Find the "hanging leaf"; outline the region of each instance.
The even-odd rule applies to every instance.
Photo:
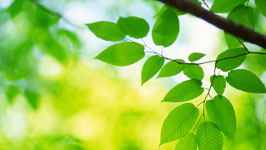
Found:
[[[152,36],[153,40],[156,45],[161,45],[165,47],[167,47],[173,44],[175,41],[178,35],[179,31],[179,21],[177,16],[175,12],[171,9],[165,9],[167,10],[163,11],[157,19],[152,31]]]
[[[14,101],[16,96],[19,94],[20,90],[18,87],[11,85],[9,86],[8,87],[5,93],[7,97],[9,103],[12,104]]]
[[[215,96],[213,100],[211,100],[207,101],[206,105],[206,109],[208,114],[208,116],[210,119],[212,121],[218,126],[225,135],[231,139],[233,139],[235,134],[236,128],[236,118],[234,109],[232,105],[228,99],[223,96]]]
[[[201,86],[202,84],[202,82],[198,80],[192,79],[193,80],[188,80],[181,83],[177,85],[169,91],[162,101],[163,102],[182,102],[194,99],[195,98],[202,94],[204,90]]]
[[[218,95],[223,95],[226,85],[226,81],[224,77],[220,75],[219,76],[215,76],[215,79],[214,76],[211,76],[210,78],[210,82],[214,81],[213,82],[212,85],[214,89]]]
[[[256,7],[257,7],[262,14],[266,17],[266,7],[265,3],[266,5],[266,0],[255,0]]]
[[[237,48],[235,49],[230,49],[221,53],[222,54],[219,54],[216,60],[222,60],[218,62],[217,62],[216,66],[217,68],[222,70],[222,71],[226,72],[230,70],[234,69],[240,66],[244,61],[246,57],[246,55],[243,55],[238,57],[227,59],[225,59],[224,58],[237,56],[243,54],[247,53],[247,51],[245,49],[241,48]],[[223,59],[225,60],[223,60],[222,59]]]
[[[196,65],[186,65],[186,66],[183,71],[186,76],[192,79],[202,80],[204,76],[204,72],[202,68],[200,67],[202,66]]]
[[[137,62],[138,61],[143,58],[145,54],[144,51],[144,46],[140,44],[133,42],[123,42],[125,43],[121,43],[115,44],[109,47],[103,51],[97,56],[95,58],[107,63],[118,66],[127,66]]]
[[[37,109],[39,104],[39,99],[40,95],[36,92],[28,89],[26,89],[24,93],[24,94],[27,99],[27,100],[31,106],[32,108]]]
[[[234,1],[230,0],[214,0],[214,1],[211,7],[211,10],[217,13],[225,13],[229,12],[237,6],[245,3],[248,0],[232,0]]]
[[[118,26],[123,32],[131,37],[136,38],[136,39],[145,37],[148,34],[149,30],[149,25],[144,19],[132,16],[126,18],[120,17],[117,24],[118,24]]]
[[[185,67],[185,65],[183,64],[178,64],[177,62],[185,63],[185,61],[181,59],[176,59],[178,60],[168,62],[168,63],[164,65],[160,72],[158,76],[158,78],[164,77],[168,77],[176,75],[183,71],[183,70]]]
[[[175,150],[197,150],[197,141],[196,136],[192,133],[190,133],[183,138],[179,140],[175,148]]]
[[[233,87],[240,90],[247,92],[254,93],[266,93],[266,90],[264,85],[262,81],[253,73],[247,70],[241,69],[237,69],[239,70],[234,70],[230,72],[229,73],[227,78],[226,79],[229,84]]]
[[[219,130],[216,126],[216,125],[211,122],[206,122],[202,123],[198,126],[196,135],[198,139],[199,150],[222,150],[223,143],[223,139],[221,134]]]
[[[190,103],[186,103],[176,107],[176,108],[171,111],[164,121],[162,127],[161,132],[161,136],[160,145],[176,140],[185,136],[191,129],[195,123],[199,114],[199,110],[194,105]]]
[[[86,24],[88,27],[97,37],[107,41],[120,41],[124,39],[126,35],[121,31],[116,23],[104,21],[99,21],[101,22],[90,23],[92,24]]]
[[[227,18],[231,20],[235,21],[250,28],[254,28],[255,22],[255,16],[253,8],[248,6],[241,5],[237,7],[230,12]],[[239,47],[241,44],[237,38],[228,33],[224,32],[226,42],[228,47],[231,48]]]
[[[164,63],[164,58],[157,55],[153,55],[155,56],[150,57],[145,63],[143,66],[141,75],[142,85],[146,82],[151,78],[160,70]]]
[[[194,62],[192,61],[196,61],[200,59],[206,55],[206,54],[196,52],[191,54],[190,54],[188,58],[190,60],[188,61]]]

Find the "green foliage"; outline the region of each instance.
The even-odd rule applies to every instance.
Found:
[[[188,58],[188,60],[192,62],[195,61],[199,60],[200,59],[206,55],[206,54],[196,52],[191,54],[190,54]]]
[[[107,41],[120,41],[124,39],[126,35],[124,32],[122,32],[116,23],[104,21],[99,21],[101,22],[90,23],[92,24],[87,24],[88,27],[97,37]]]
[[[241,56],[239,57],[235,57],[235,56],[247,53],[245,49],[241,48],[238,48],[234,49],[230,49],[225,51],[218,55],[217,59],[215,60],[220,60],[222,61],[217,62],[216,67],[220,69],[225,72],[236,68],[240,66],[244,61],[246,57],[246,55]],[[236,58],[229,59],[224,59],[227,58],[228,57],[234,57]],[[223,58],[224,60],[222,60]],[[229,64],[231,65],[228,65]]]
[[[211,100],[207,101],[206,105],[206,109],[209,117],[211,121],[213,121],[225,135],[231,139],[233,139],[235,134],[236,128],[236,118],[234,109],[232,105],[228,99],[226,97],[222,96],[215,96],[213,100]]]
[[[201,86],[202,86],[202,82],[198,80],[192,79],[193,80],[188,80],[181,83],[177,85],[169,91],[166,95],[163,100],[163,102],[182,102],[194,99],[195,98],[202,94],[204,90]]]
[[[36,92],[29,89],[26,89],[24,93],[24,94],[27,99],[27,100],[32,108],[37,109],[39,104],[39,100],[40,96],[39,93]]]
[[[16,96],[19,94],[20,90],[18,87],[12,85],[8,86],[8,87],[5,93],[10,104],[12,104],[14,101]]]
[[[229,14],[227,18],[231,20],[235,21],[250,28],[254,28],[255,22],[255,16],[253,8],[248,6],[240,5],[232,10]],[[241,44],[237,38],[227,33],[224,33],[226,42],[229,48],[234,48],[240,46]]]
[[[201,66],[197,65],[186,65],[186,66],[183,71],[184,74],[188,77],[192,79],[202,80],[204,76],[204,72]]]
[[[214,0],[213,4],[212,5],[211,10],[218,13],[225,13],[229,12],[237,6],[245,3],[248,0],[232,0],[234,1],[230,0]]]
[[[173,44],[175,41],[178,35],[179,31],[179,21],[177,16],[175,12],[171,9],[165,9],[159,16],[157,19],[155,24],[152,30],[152,36],[153,40],[156,45],[161,45],[165,47],[167,47]]]
[[[175,150],[197,150],[197,140],[196,136],[192,133],[188,133],[190,134],[187,134],[184,138],[180,139],[176,145]]]
[[[132,16],[126,18],[120,17],[117,24],[121,31],[123,31],[123,32],[131,37],[136,38],[142,38],[146,36],[148,34],[149,30],[149,25],[144,19]]]
[[[171,111],[164,121],[161,131],[161,136],[160,145],[176,140],[183,137],[188,134],[189,130],[190,131],[197,119],[199,114],[199,110],[194,105],[190,103],[186,103],[176,107],[176,108]]]
[[[266,0],[255,0],[256,7],[257,7],[262,14],[266,17],[266,4],[265,6]]]
[[[138,61],[143,58],[145,54],[144,51],[144,46],[140,44],[133,42],[125,42],[121,43],[115,44],[109,47],[96,56],[95,58],[107,63],[118,66],[127,66],[137,62]]]
[[[150,57],[144,64],[142,69],[141,76],[142,85],[146,82],[151,78],[160,70],[164,63],[164,58],[161,57],[157,55],[153,55],[155,56]]]
[[[239,70],[234,70],[229,72],[228,76],[226,79],[229,84],[233,87],[240,90],[247,92],[254,93],[266,93],[266,89],[262,81],[253,73],[247,70],[241,69],[237,69]]]
[[[222,136],[219,130],[215,124],[211,122],[204,122],[198,126],[196,135],[198,139],[199,150],[222,150],[223,140]]]
[[[226,81],[224,77],[220,75],[218,76],[211,76],[210,79],[210,84],[211,82],[214,89],[218,95],[223,95],[226,85]]]
[[[167,62],[169,63],[165,64],[159,73],[158,78],[165,77],[169,77],[179,74],[181,72],[182,72],[185,67],[185,65],[183,64],[179,64],[176,62],[185,63],[184,60],[180,59],[176,59],[178,60]]]

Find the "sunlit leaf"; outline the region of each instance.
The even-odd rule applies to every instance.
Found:
[[[202,123],[198,126],[196,135],[198,139],[199,150],[222,150],[223,143],[223,139],[221,134],[219,130],[215,124],[211,122],[205,122],[203,123]]]
[[[210,78],[210,82],[213,82],[212,85],[214,89],[218,95],[223,95],[226,85],[226,81],[224,77],[220,75],[219,76],[215,76],[215,79],[214,76],[211,76]]]
[[[176,145],[175,150],[197,150],[197,141],[196,137],[193,133],[189,133],[189,134],[184,137],[185,138],[180,139]]]
[[[126,35],[126,34],[121,31],[116,23],[104,21],[99,21],[101,22],[90,23],[92,24],[87,24],[88,27],[97,37],[107,41],[120,41],[124,39]]]
[[[149,25],[144,19],[132,16],[126,18],[120,17],[117,24],[118,24],[118,26],[121,30],[122,31],[126,34],[134,38],[142,38],[146,36],[148,34],[149,30]]]
[[[165,9],[167,10],[163,11],[157,19],[152,31],[152,36],[153,40],[156,45],[161,45],[165,47],[167,47],[173,44],[175,41],[178,35],[179,31],[179,21],[177,16],[175,12],[171,9]]]
[[[235,21],[250,28],[254,28],[255,22],[255,16],[253,8],[248,6],[241,5],[237,7],[230,12],[227,18],[231,20]],[[226,33],[224,33],[225,35],[225,39],[227,44],[229,48],[234,48],[240,46],[241,44],[238,39],[230,34]]]
[[[204,72],[202,68],[200,67],[202,66],[196,65],[186,65],[186,66],[183,71],[186,76],[192,79],[202,80],[204,76]]]
[[[229,73],[227,78],[226,79],[229,84],[233,87],[240,90],[247,92],[254,93],[266,93],[266,89],[265,86],[261,80],[253,73],[247,70],[241,69],[237,69],[239,70],[234,70],[230,72]]]
[[[265,3],[266,5],[266,0],[255,0],[256,7],[257,7],[262,14],[266,17],[266,7]]]
[[[179,62],[184,63],[184,60],[180,59],[176,59],[178,60],[168,62],[168,63],[164,65],[160,72],[158,76],[158,78],[164,77],[168,77],[176,75],[180,73],[185,67],[185,65],[176,63]]]
[[[214,0],[214,1],[211,7],[211,10],[218,13],[225,13],[229,12],[237,6],[241,4],[243,4],[248,0]]]
[[[191,100],[197,97],[203,93],[204,89],[201,87],[202,83],[202,82],[198,80],[192,79],[193,80],[188,80],[181,83],[177,85],[169,91],[165,97],[164,96],[163,102],[181,102]]]
[[[144,46],[140,44],[133,42],[123,42],[125,43],[121,43],[115,44],[109,47],[103,51],[98,55],[95,58],[107,63],[118,66],[127,66],[137,62],[138,61],[143,58],[145,54],[144,51]]]
[[[225,72],[236,68],[240,66],[244,61],[246,57],[246,55],[242,55],[243,54],[247,53],[247,51],[245,49],[241,48],[238,48],[234,49],[230,49],[221,53],[222,54],[219,54],[216,60],[222,60],[216,63],[218,64],[215,66]],[[243,56],[236,57],[234,57],[239,55],[241,55]],[[230,58],[231,59],[224,59],[226,58]],[[232,56],[234,58],[231,58]]]
[[[194,62],[192,61],[196,61],[200,59],[206,55],[206,54],[196,52],[191,54],[190,54],[188,58],[190,60],[188,61]]]
[[[164,63],[164,58],[157,55],[155,55],[151,57],[144,63],[141,74],[142,85],[146,82],[151,78],[160,70]]]
[[[231,139],[233,139],[236,131],[236,118],[234,109],[231,103],[228,99],[223,96],[215,96],[213,100],[211,100],[207,101],[206,105],[206,109],[208,114],[208,116],[212,122],[213,121],[216,124],[225,135]]]
[[[196,121],[199,114],[199,110],[194,105],[190,103],[186,103],[176,107],[176,108],[172,110],[164,121],[162,127],[161,132],[161,136],[160,145],[176,140],[185,136],[191,129]]]

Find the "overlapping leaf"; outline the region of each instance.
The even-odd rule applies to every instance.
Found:
[[[234,109],[232,105],[228,99],[223,96],[217,96],[212,100],[207,101],[206,106],[207,112],[210,119],[212,121],[218,126],[225,135],[231,139],[233,139],[235,134],[236,128],[236,118]]]
[[[191,129],[196,121],[199,114],[199,110],[194,105],[190,103],[186,103],[176,107],[176,108],[172,110],[164,121],[161,131],[161,136],[160,145],[176,140],[185,136]]]
[[[180,139],[176,145],[175,150],[197,150],[197,141],[196,137],[193,133],[189,133],[189,134],[184,137],[185,138]]]
[[[266,0],[255,0],[256,7],[257,7],[262,14],[266,17],[266,7],[265,3],[266,5]]]
[[[243,4],[248,0],[214,0],[213,4],[212,5],[211,10],[218,13],[225,13],[229,12],[237,6],[241,4]]]

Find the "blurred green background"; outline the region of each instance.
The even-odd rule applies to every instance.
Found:
[[[166,150],[173,149],[175,142],[159,147],[160,130],[163,120],[171,109],[178,104],[161,103],[160,101],[171,87],[185,78],[183,75],[168,79],[153,80],[143,86],[140,86],[140,72],[143,61],[128,67],[120,68],[111,66],[93,59],[97,54],[111,43],[98,39],[88,30],[84,24],[102,20],[116,21],[119,16],[135,15],[144,18],[152,25],[154,21],[153,15],[158,11],[161,6],[158,2],[137,0],[39,0],[0,0],[0,145],[0,150],[153,150],[157,149]],[[224,150],[266,150],[266,97],[262,95],[248,94],[227,87],[226,96],[230,99],[235,108],[238,122],[236,136],[234,141],[226,140]],[[213,27],[188,15],[180,17],[182,25],[180,36],[176,44],[169,49],[167,55],[177,55],[182,58],[195,51],[201,51],[210,55],[206,59],[214,59],[219,52],[226,49],[221,32]],[[265,64],[265,56],[249,56],[245,65],[248,69],[261,76],[262,80],[266,83]],[[258,16],[258,30],[265,34],[265,18]],[[152,44],[151,36],[144,39],[148,44]],[[206,75],[212,71],[211,66],[206,66]],[[196,105],[203,97],[193,100]],[[202,38],[202,33],[206,34],[206,38]],[[208,80],[206,76],[206,86],[208,86]],[[202,28],[199,32],[197,28]]]

